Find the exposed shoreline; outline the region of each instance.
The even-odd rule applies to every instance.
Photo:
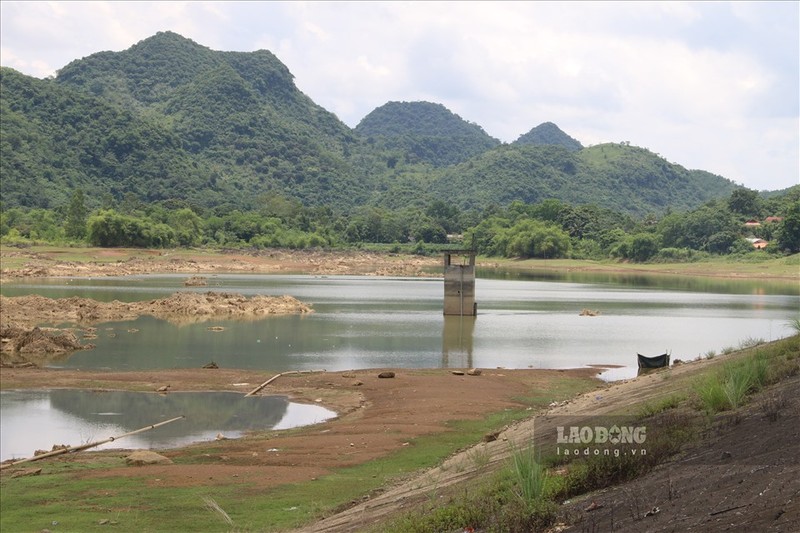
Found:
[[[441,276],[442,257],[352,250],[215,250],[181,249],[150,250],[144,249],[70,248],[44,247],[18,248],[0,247],[0,282],[23,278],[62,277],[95,277],[141,275],[161,273],[195,275],[219,273],[291,273],[317,275]],[[671,264],[643,264],[573,260],[525,260],[478,258],[477,266],[482,268],[550,272],[573,272],[705,277],[719,279],[765,281],[800,281],[800,266],[793,256],[759,263],[741,263],[724,261]]]

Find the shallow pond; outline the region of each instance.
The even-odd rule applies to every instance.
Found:
[[[97,325],[96,349],[78,352],[49,364],[58,367],[119,370],[199,367],[212,361],[225,368],[265,369],[270,371],[391,367],[447,368],[452,367],[560,368],[590,365],[620,365],[608,375],[615,380],[636,375],[636,354],[654,355],[669,351],[674,359],[691,359],[758,339],[768,341],[794,334],[788,322],[797,315],[800,304],[797,283],[735,282],[693,278],[601,275],[595,276],[494,272],[480,273],[476,283],[477,317],[442,317],[443,283],[441,278],[398,278],[347,276],[261,275],[208,275],[209,287],[187,289],[183,284],[188,275],[161,275],[109,278],[35,280],[3,285],[0,289],[7,296],[36,293],[52,297],[84,296],[102,300],[131,301],[165,297],[179,290],[221,290],[245,294],[290,295],[314,306],[314,314],[302,316],[276,316],[257,321],[219,320],[178,325],[146,316],[133,321]],[[599,312],[598,316],[579,316],[584,308]]]
[[[54,444],[76,446],[115,437],[180,416],[186,418],[92,448],[96,450],[113,448],[140,449],[177,447],[196,442],[214,440],[220,433],[227,438],[240,437],[244,432],[283,429],[312,424],[335,417],[336,413],[320,406],[295,403],[282,396],[249,397],[233,392],[176,392],[163,394],[119,391],[89,391],[65,389],[35,391],[0,391],[0,419],[2,423],[0,434],[0,460],[31,457],[36,449],[49,451]]]

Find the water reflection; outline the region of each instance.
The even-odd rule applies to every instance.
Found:
[[[476,320],[477,316],[443,316],[442,341],[442,368],[473,368],[473,338]]]
[[[213,439],[220,433],[229,438],[239,437],[246,431],[282,429],[315,423],[334,417],[335,413],[319,406],[291,403],[283,396],[249,397],[233,392],[177,392],[164,395],[152,393],[60,389],[41,391],[4,391],[0,393],[0,460],[31,456],[36,449],[49,450],[55,444],[79,445],[116,436],[182,415],[184,419],[135,435],[96,448],[168,448]]]
[[[797,284],[766,285],[756,282],[576,273],[546,274],[544,280],[529,272],[495,272],[493,277],[479,277],[476,282],[479,316],[468,321],[442,316],[443,290],[442,279],[275,275],[212,275],[207,290],[221,290],[249,295],[291,295],[314,306],[314,314],[301,316],[277,316],[254,322],[223,320],[178,326],[145,315],[134,321],[98,324],[93,348],[47,364],[72,368],[124,370],[170,368],[198,368],[213,360],[223,368],[267,369],[271,371],[325,369],[330,371],[380,367],[435,368],[450,367],[563,368],[590,365],[620,365],[636,371],[636,353],[671,352],[677,359],[690,360],[707,353],[736,347],[743,341],[757,340],[772,341],[795,333],[788,324],[800,307]],[[163,297],[183,289],[184,275],[158,275],[127,278],[28,280],[0,285],[1,293],[9,296],[37,293],[52,297],[78,296],[129,301]],[[597,317],[580,316],[583,308],[598,311]]]
[[[477,275],[484,279],[585,283],[633,287],[640,289],[646,288],[729,294],[800,295],[800,285],[795,281],[779,279],[729,279],[704,276],[692,276],[661,274],[644,274],[609,272],[568,272],[504,269],[483,269],[477,268]]]

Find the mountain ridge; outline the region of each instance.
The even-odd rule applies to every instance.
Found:
[[[353,129],[296,88],[291,71],[271,52],[218,52],[172,32],[160,32],[120,52],[100,52],[68,63],[53,80],[38,80],[4,67],[2,78],[4,147],[13,157],[3,159],[3,174],[20,185],[3,188],[4,206],[62,204],[75,187],[87,187],[96,206],[104,194],[120,201],[129,193],[144,201],[177,199],[216,209],[254,209],[267,197],[281,196],[311,206],[327,206],[342,212],[361,205],[423,204],[437,200],[477,209],[518,200],[533,201],[550,198],[587,203],[603,202],[603,206],[638,214],[694,206],[732,191],[734,183],[709,173],[695,174],[644,149],[607,144],[608,149],[585,148],[551,122],[541,124],[508,145],[439,104],[430,102],[389,102],[371,112]],[[41,137],[38,149],[25,140],[28,134]],[[45,101],[46,113],[36,111],[37,101]],[[34,199],[46,189],[52,200]],[[134,133],[153,130],[155,139]],[[48,127],[48,118],[60,128]],[[630,194],[630,202],[618,197]]]

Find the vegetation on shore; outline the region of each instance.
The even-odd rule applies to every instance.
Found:
[[[426,255],[448,246],[474,248],[479,254],[499,258],[608,260],[640,264],[698,263],[717,258],[752,264],[800,252],[800,186],[793,192],[764,201],[753,192],[738,188],[728,199],[710,202],[692,211],[638,220],[607,209],[548,200],[534,204],[512,202],[508,207],[465,213],[440,201],[423,208],[413,207],[394,210],[374,208],[357,209],[343,216],[275,197],[259,211],[217,214],[171,203],[134,204],[88,211],[81,192],[76,191],[69,205],[60,210],[12,208],[0,211],[0,243],[9,246],[40,245],[159,248],[192,247],[254,249],[377,249]],[[763,249],[755,247],[756,239],[769,244]],[[778,217],[768,223],[767,215]],[[764,220],[755,226],[751,220]]]

